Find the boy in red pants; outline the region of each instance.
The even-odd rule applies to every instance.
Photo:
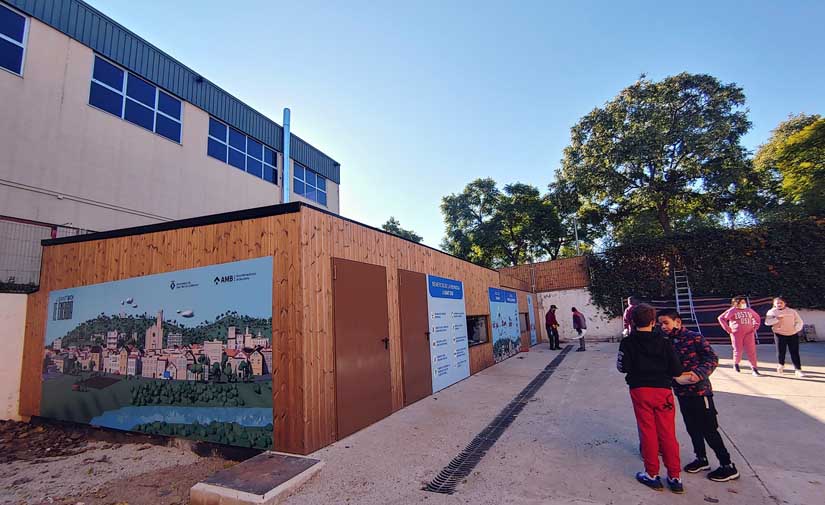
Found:
[[[617,362],[617,369],[626,375],[639,432],[645,471],[636,473],[637,481],[655,490],[662,491],[663,485],[659,476],[659,457],[660,451],[668,473],[667,484],[674,493],[685,493],[680,477],[680,464],[679,447],[675,433],[675,414],[674,399],[671,389],[673,378],[681,376],[683,370],[681,362],[670,341],[653,331],[656,315],[655,309],[647,304],[640,304],[634,308],[632,316],[635,327],[628,337],[621,340]]]

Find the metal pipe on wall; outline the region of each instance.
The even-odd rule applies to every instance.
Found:
[[[283,156],[284,160],[283,177],[283,194],[282,203],[290,203],[291,186],[290,153],[290,108],[284,108],[283,115]]]

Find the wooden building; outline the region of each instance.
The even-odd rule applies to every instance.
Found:
[[[528,283],[298,202],[132,228],[44,241],[40,291],[29,296],[21,386],[21,415],[39,416],[42,357],[50,291],[267,256],[273,256],[272,388],[275,450],[308,454],[376,421],[429,394],[424,376],[431,377],[428,338],[426,274],[462,281],[467,316],[490,316],[489,287],[516,290],[521,314],[528,312],[527,297],[534,297]],[[488,322],[486,343],[469,346],[470,374],[474,374],[494,364]],[[533,298],[534,320],[541,330],[538,304]],[[522,348],[530,343],[529,330],[522,333]]]

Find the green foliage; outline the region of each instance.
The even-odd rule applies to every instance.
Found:
[[[713,76],[682,73],[654,82],[642,77],[600,108],[595,109],[580,120],[571,130],[571,143],[565,150],[562,170],[557,173],[557,180],[573,189],[581,204],[581,212],[596,214],[620,237],[631,237],[654,233],[660,235],[682,230],[693,221],[705,222],[707,218],[718,219],[721,213],[735,208],[739,189],[747,183],[749,173],[745,150],[739,140],[751,128],[744,109],[745,98],[742,89],[734,84],[722,84]]]
[[[156,380],[142,383],[132,388],[131,393],[131,404],[136,406],[157,405],[169,405],[235,407],[242,406],[246,403],[241,396],[236,384],[210,384],[187,381]]]
[[[552,195],[542,195],[538,189],[530,185],[518,183],[506,185],[499,191],[494,179],[476,179],[468,184],[461,193],[444,196],[441,207],[448,233],[442,244],[442,249],[449,253],[477,264],[489,267],[509,266],[538,260],[547,257],[555,258],[568,238]]]
[[[391,216],[381,227],[383,230],[408,240],[419,243],[423,240],[423,237],[415,233],[414,231],[401,228],[400,223],[395,217]]]
[[[789,136],[777,149],[777,166],[783,177],[781,188],[783,194],[791,204],[800,208],[808,215],[825,215],[825,119],[819,119],[798,132]]]
[[[206,424],[201,424],[197,422],[190,424],[167,423],[162,421],[136,425],[132,430],[148,434],[169,436],[200,440],[221,444],[261,449],[272,449],[273,424],[269,424],[262,427],[251,427],[243,426],[237,423],[213,422]]]
[[[694,295],[728,297],[738,294],[759,295],[783,295],[793,307],[825,309],[825,224],[825,220],[808,219],[789,223],[773,223],[759,227],[735,230],[721,229],[708,229],[686,234],[677,234],[663,238],[649,237],[608,249],[604,253],[590,256],[591,281],[590,292],[595,303],[611,315],[618,316],[622,312],[621,300],[631,294],[650,299],[674,298],[672,268],[675,263],[686,268]]]

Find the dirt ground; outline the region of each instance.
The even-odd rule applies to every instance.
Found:
[[[81,503],[88,505],[167,505],[188,503],[189,489],[196,483],[217,471],[236,463],[219,457],[200,457],[186,447],[174,447],[146,443],[145,439],[137,438],[132,442],[123,443],[124,436],[81,426],[41,425],[3,421],[0,425],[0,460],[3,470],[0,474],[0,505],[33,505],[47,503],[70,505]]]

